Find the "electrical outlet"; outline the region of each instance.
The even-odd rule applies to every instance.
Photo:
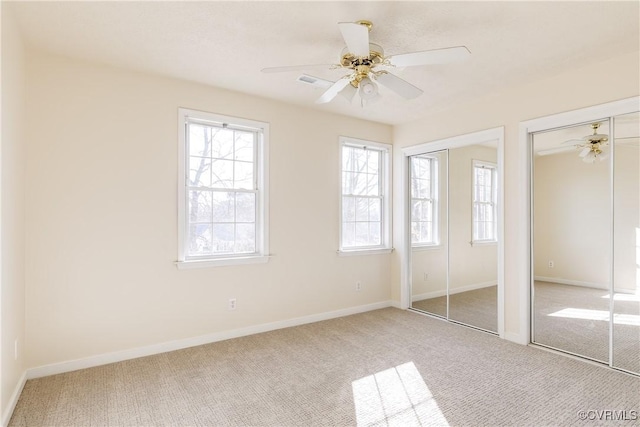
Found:
[[[424,272],[423,279],[425,281],[429,280],[428,279],[428,273]]]
[[[237,306],[237,302],[236,298],[230,298],[228,301],[228,310],[236,310]]]
[[[555,266],[554,262],[553,260],[549,260],[548,265],[549,268],[554,268]]]
[[[355,290],[359,292],[362,288],[361,283],[359,280],[358,282],[356,282]]]

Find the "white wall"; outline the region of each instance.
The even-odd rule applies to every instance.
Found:
[[[609,163],[598,161],[592,164],[585,164],[575,151],[571,151],[547,156],[538,156],[534,160],[534,275],[541,278],[546,278],[607,289],[609,285],[610,265],[612,258],[610,252],[611,196]],[[548,261],[553,261],[554,267],[549,267]]]
[[[2,63],[1,74],[2,94],[1,98],[0,181],[0,234],[1,238],[0,259],[1,340],[0,369],[1,384],[0,395],[2,421],[6,422],[11,413],[24,371],[25,315],[24,269],[25,265],[24,178],[24,147],[25,143],[24,128],[24,51],[21,39],[12,16],[6,9],[2,6]],[[18,358],[14,354],[14,345],[17,339],[18,345]]]
[[[398,148],[505,125],[505,331],[505,336],[515,340],[522,340],[526,335],[525,316],[520,316],[520,293],[525,288],[528,265],[523,264],[522,252],[524,243],[520,238],[526,225],[526,212],[522,211],[527,195],[520,191],[520,182],[525,176],[519,168],[520,151],[519,140],[519,122],[533,118],[640,95],[640,56],[636,53],[606,60],[600,63],[561,74],[551,78],[506,90],[493,96],[415,121],[394,127],[394,143]],[[401,258],[404,254],[402,249],[401,222],[397,221],[394,226],[395,246],[400,249],[394,254],[394,275],[393,298],[399,301],[401,285]],[[396,150],[394,183],[395,187],[394,212],[396,218],[400,218],[402,200],[400,168],[403,156],[400,150]]]
[[[391,255],[338,257],[339,135],[390,143],[392,131],[390,126],[348,118],[187,82],[82,62],[32,51],[28,57],[27,111],[30,120],[27,171],[27,307],[28,367],[32,367],[330,311],[390,300]],[[274,258],[266,264],[178,271],[174,264],[177,256],[177,110],[181,107],[270,122],[270,248]],[[227,311],[227,300],[237,297],[237,311]],[[362,292],[355,292],[355,281],[362,281]]]

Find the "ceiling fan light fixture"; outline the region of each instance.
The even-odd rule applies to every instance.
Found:
[[[595,162],[597,156],[596,155],[593,151],[589,151],[586,155],[582,157],[582,160],[586,163],[590,163],[590,164]]]
[[[359,95],[362,99],[366,101],[370,101],[377,97],[378,93],[378,88],[376,84],[372,80],[366,77],[359,81],[359,87],[358,91]]]

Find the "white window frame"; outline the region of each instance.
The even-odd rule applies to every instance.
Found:
[[[498,233],[497,226],[498,223],[497,218],[498,210],[497,206],[498,196],[498,187],[497,164],[490,162],[473,159],[472,164],[472,184],[471,195],[472,201],[471,214],[472,212],[471,239],[472,245],[497,244]],[[476,168],[491,169],[491,184],[492,200],[488,203],[491,205],[493,212],[493,236],[488,239],[475,239],[477,221],[475,215],[475,206],[479,204],[486,204],[486,202],[477,201],[475,197],[476,181]]]
[[[183,108],[178,108],[178,139],[179,143],[178,160],[178,260],[176,264],[179,269],[199,268],[242,264],[265,263],[269,261],[269,241],[268,218],[269,184],[268,179],[269,127],[268,123]],[[255,161],[256,199],[256,249],[254,253],[246,254],[226,254],[192,257],[187,255],[189,233],[188,232],[188,180],[189,168],[187,163],[189,159],[187,129],[190,121],[198,123],[256,131],[257,135],[257,143],[255,149]]]
[[[392,252],[391,239],[391,166],[392,145],[388,144],[341,136],[339,139],[339,172],[340,176],[339,183],[339,244],[338,255],[358,255],[388,253]],[[381,245],[371,246],[343,247],[343,212],[342,205],[343,195],[343,149],[344,145],[359,148],[367,148],[376,150],[380,152],[380,166],[381,170],[379,174],[381,199]]]
[[[413,158],[421,158],[430,160],[430,187],[431,185],[430,193],[432,196],[432,232],[433,240],[430,242],[415,242],[411,238],[411,246],[415,249],[426,249],[440,247],[439,207],[439,190],[440,185],[439,180],[439,159],[437,156],[425,154],[426,155],[418,155],[409,157],[409,161],[411,162]],[[411,182],[409,182],[409,196],[411,203],[414,200],[427,200],[425,199],[415,198],[411,193],[412,187]],[[410,226],[414,221],[412,213],[410,211]],[[413,179],[411,176],[409,179]]]

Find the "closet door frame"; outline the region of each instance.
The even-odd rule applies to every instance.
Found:
[[[497,221],[498,250],[497,281],[498,290],[497,301],[497,331],[500,338],[504,338],[504,127],[497,127],[485,130],[419,144],[402,148],[403,205],[401,223],[402,223],[403,249],[404,255],[401,261],[402,278],[401,295],[401,308],[408,309],[411,305],[411,237],[411,212],[408,207],[410,199],[409,167],[411,156],[479,144],[491,141],[497,141],[498,192],[497,199],[498,204]]]

